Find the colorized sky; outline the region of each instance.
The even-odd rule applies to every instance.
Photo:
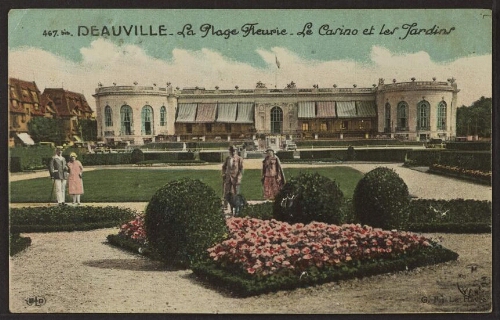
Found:
[[[9,76],[35,81],[42,92],[45,87],[63,87],[72,91],[83,92],[93,108],[92,94],[100,81],[104,86],[133,84],[146,85],[171,83],[175,86],[232,89],[236,84],[241,88],[254,88],[258,80],[270,87],[282,88],[293,80],[300,87],[311,88],[315,83],[322,87],[331,87],[334,83],[340,87],[369,87],[381,78],[388,80],[407,81],[414,77],[418,80],[430,80],[434,77],[441,81],[454,77],[460,89],[459,104],[468,105],[482,96],[491,96],[492,74],[492,23],[490,11],[477,9],[397,10],[207,10],[163,9],[153,10],[30,9],[11,11],[9,15]]]

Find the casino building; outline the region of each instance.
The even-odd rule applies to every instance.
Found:
[[[125,142],[136,145],[157,141],[226,140],[253,139],[257,137],[269,139],[347,139],[394,138],[421,141],[431,138],[440,138],[447,140],[455,136],[455,130],[458,86],[453,78],[445,82],[438,81],[434,78],[430,81],[417,81],[414,77],[410,81],[385,83],[384,79],[379,79],[378,84],[368,88],[359,88],[355,85],[349,88],[339,88],[335,85],[329,88],[321,88],[315,84],[312,88],[299,88],[292,82],[282,89],[267,88],[259,81],[253,89],[241,89],[237,86],[230,90],[215,88],[211,90],[199,87],[175,88],[168,82],[166,87],[150,86],[105,86],[99,85],[95,92],[98,136],[107,143]]]

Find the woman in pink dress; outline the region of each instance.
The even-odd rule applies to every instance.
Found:
[[[274,155],[274,149],[266,149],[267,155],[263,161],[262,174],[261,180],[263,187],[264,198],[269,200],[273,200],[280,190],[285,183],[285,177],[278,157]]]
[[[80,161],[76,160],[77,155],[74,152],[70,154],[70,159],[67,165],[69,171],[68,184],[68,189],[69,193],[73,198],[73,204],[80,204],[80,197],[83,193],[83,181],[82,179],[83,167]]]

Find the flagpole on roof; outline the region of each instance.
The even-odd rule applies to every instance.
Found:
[[[275,56],[275,60],[277,68],[275,72],[275,90],[277,87],[277,72],[280,67],[280,64],[279,59],[278,61],[276,54]]]

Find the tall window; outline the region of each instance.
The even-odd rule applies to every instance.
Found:
[[[442,101],[441,101],[438,106],[437,123],[437,129],[440,130],[446,130],[446,119],[447,107],[446,102]]]
[[[385,108],[385,130],[389,132],[391,131],[391,107],[389,103],[386,103]]]
[[[112,111],[110,106],[108,104],[105,108],[105,125],[108,126],[113,126],[112,117]]]
[[[207,133],[211,133],[212,131],[212,125],[211,123],[207,123],[206,125],[205,123],[205,128]]]
[[[151,135],[152,133],[153,124],[152,119],[152,115],[153,111],[151,106],[147,105],[142,108],[141,117],[141,124],[142,122],[141,130],[141,134],[146,135]]]
[[[430,122],[429,121],[429,114],[430,106],[428,102],[426,101],[422,101],[418,103],[417,108],[417,128],[422,130],[428,130]]]
[[[131,107],[127,105],[123,105],[121,108],[120,112],[121,116],[121,134],[126,135],[132,135],[132,111]]]
[[[302,131],[309,131],[309,123],[307,122],[303,122],[302,125]]]
[[[398,103],[397,111],[398,123],[398,127],[402,130],[407,130],[408,124],[408,105],[406,102],[402,101]]]
[[[271,109],[271,133],[274,134],[279,134],[282,132],[283,114],[282,109],[278,107],[275,107]]]
[[[192,132],[192,125],[191,123],[187,123],[186,126],[186,133],[187,133],[191,134]]]
[[[166,109],[165,106],[162,106],[160,109],[160,126],[165,126],[166,113]]]

